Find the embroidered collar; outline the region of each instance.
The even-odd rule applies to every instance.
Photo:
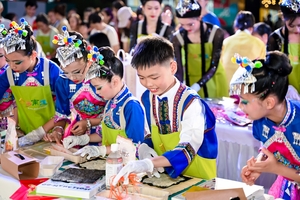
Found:
[[[180,88],[180,83],[178,79],[174,77],[176,82],[175,85],[166,92],[159,96],[157,94],[157,98],[160,100],[164,98],[165,97],[171,97],[175,96],[176,92],[177,93],[179,86]]]
[[[244,32],[250,35],[252,35],[250,31],[247,29],[242,30],[244,31],[240,30],[237,30],[235,34],[239,34],[240,32]]]
[[[28,72],[26,69],[25,73],[28,74],[33,74],[34,73],[39,69],[40,65],[40,58],[37,57],[36,60],[37,58],[37,63],[36,64],[31,72]]]
[[[129,92],[129,91],[126,85],[124,83],[123,87],[111,101],[113,104],[117,104],[122,101]]]
[[[283,130],[291,124],[294,119],[296,112],[296,110],[293,104],[287,99],[286,100],[287,110],[284,118],[281,123],[278,126],[272,127],[277,130],[279,127],[282,131]]]

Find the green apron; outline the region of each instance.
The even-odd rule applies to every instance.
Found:
[[[202,77],[202,67],[201,62],[202,64],[201,53],[201,44],[195,44],[191,43],[187,44],[187,48],[188,56],[187,54],[188,61],[187,66],[186,63],[186,57],[184,48],[185,42],[179,31],[175,33],[182,47],[181,49],[182,61],[182,66],[186,66],[187,70],[189,78],[189,82],[190,86],[199,81]],[[208,93],[208,97],[213,98],[218,98],[228,96],[229,92],[229,87],[227,83],[226,76],[224,68],[219,61],[217,70],[211,79],[205,84],[207,88]],[[206,61],[205,66],[205,71],[208,71],[211,65],[211,61],[212,57],[211,53],[213,52],[213,41],[215,33],[218,28],[217,26],[213,26],[208,42],[204,44],[206,56],[205,54]],[[198,93],[200,97],[205,98],[204,91],[202,87]],[[183,75],[186,77],[186,74]],[[184,72],[185,74],[185,69]]]
[[[135,99],[132,97],[130,97],[125,100],[124,104],[120,107],[120,111],[119,115],[120,119],[120,130],[116,129],[109,128],[104,122],[104,116],[101,125],[102,123],[102,145],[108,146],[114,143],[116,143],[117,136],[119,135],[123,137],[127,138],[126,132],[125,131],[126,123],[124,115],[124,109],[126,105],[130,100]],[[110,105],[110,100],[106,105],[104,111],[104,113],[107,109],[107,106]]]
[[[290,86],[291,84],[300,94],[300,81],[299,77],[300,71],[300,62],[299,58],[300,50],[300,44],[296,43],[289,43],[288,45],[288,49],[289,57],[291,64],[293,68],[291,73],[288,77],[289,81]],[[280,37],[281,41],[282,47],[281,51],[284,52],[284,39],[281,34],[280,31],[280,29],[278,29],[274,32]]]
[[[300,51],[300,44],[294,44],[296,43],[291,44],[291,42],[288,46],[289,57],[290,61],[293,68],[291,73],[288,77],[289,81],[289,84],[295,87],[299,94],[300,92],[300,62],[299,57]]]
[[[55,49],[51,47],[51,43],[49,42],[51,42],[50,35],[48,36],[40,36],[39,34],[36,38],[36,39],[40,44],[41,45],[44,52],[47,53],[53,54],[52,53],[56,50]]]
[[[18,122],[20,129],[26,133],[26,134],[34,130],[43,125],[47,122],[53,117],[55,113],[55,109],[53,100],[51,90],[49,83],[49,60],[44,59],[44,86],[31,87],[29,86],[15,86],[14,82],[11,68],[8,67],[7,74],[11,89],[16,101],[18,113]]]
[[[151,136],[154,147],[154,150],[158,153],[156,154],[161,155],[167,151],[170,151],[174,149],[178,144],[180,140],[180,133],[181,127],[178,128],[179,132],[175,132],[167,134],[160,134],[159,129],[155,124],[155,121],[152,110],[152,104],[151,106]],[[184,171],[183,174],[186,175],[203,179],[209,180],[216,177],[217,172],[216,167],[216,160],[208,159],[201,157],[197,154],[196,154],[193,159],[192,161]],[[181,118],[182,112],[182,108],[185,101],[189,94],[188,92],[185,92],[182,97],[179,103],[177,116]],[[152,98],[153,93],[152,95],[150,92],[150,101]]]

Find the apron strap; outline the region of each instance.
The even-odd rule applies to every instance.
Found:
[[[6,73],[7,71],[7,76],[10,86],[15,86],[14,79],[13,80],[13,75],[12,71],[10,67],[8,67]]]
[[[179,30],[174,33],[174,34],[177,38],[179,42],[181,45],[182,46],[184,46],[184,40],[181,34],[180,35],[180,31]]]
[[[49,60],[46,58],[44,58],[44,86],[45,86],[49,85],[49,81],[50,77],[48,76],[50,76],[49,71]]]
[[[186,110],[182,108],[184,107],[183,106],[186,100],[190,94],[190,93],[187,89],[187,87],[184,91],[182,96],[179,102],[177,112],[177,118],[181,119],[183,114],[183,110]],[[179,123],[178,130],[176,131],[180,132],[182,128],[182,127],[181,123]],[[178,121],[180,122],[181,120]],[[174,115],[173,117],[175,117]]]
[[[159,36],[163,37],[168,26],[167,24],[163,23],[163,26],[160,31]]]
[[[217,29],[220,28],[218,26],[214,25],[211,31],[209,38],[208,43],[212,43]]]
[[[124,111],[125,107],[129,101],[133,100],[137,100],[136,98],[131,96],[132,97],[127,98],[123,104],[120,108],[120,115],[119,113],[120,119],[120,126],[121,130],[125,130],[126,124],[125,116],[124,115]]]
[[[138,24],[137,37],[142,34],[142,29],[143,21],[139,21]]]

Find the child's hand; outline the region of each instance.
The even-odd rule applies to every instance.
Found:
[[[250,170],[249,171],[249,167],[252,167],[255,163],[256,162],[257,162],[255,158],[254,157],[250,158],[247,162],[247,165],[243,167],[241,174],[241,177],[243,181],[244,182],[248,185],[253,185],[254,183],[260,175],[261,173],[256,171]]]
[[[266,160],[262,161],[256,161],[253,165],[249,166],[249,170],[254,171],[261,172],[265,172],[277,174],[277,170],[279,163],[275,157],[270,151],[265,148],[262,148],[261,151],[267,156]]]
[[[87,129],[87,122],[86,120],[82,120],[77,122],[76,122],[73,127],[72,126],[71,133],[72,133],[76,136],[82,135],[85,134],[85,133]]]

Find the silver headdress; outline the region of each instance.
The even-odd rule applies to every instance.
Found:
[[[85,82],[89,81],[97,77],[104,77],[109,75],[113,73],[112,72],[110,68],[104,66],[105,61],[104,63],[104,58],[102,54],[101,55],[97,47],[95,45],[92,49],[89,45],[87,49],[89,51],[88,58],[88,60],[92,62],[92,64],[87,73],[85,78]]]
[[[25,39],[22,38],[28,36],[28,32],[25,28],[26,24],[27,26],[28,24],[23,17],[20,21],[21,22],[20,25],[13,21],[10,24],[10,28],[8,32],[5,28],[5,27],[2,26],[1,29],[1,34],[4,36],[5,34],[5,38],[2,39],[1,42],[1,47],[4,47],[5,52],[8,54],[9,54],[17,50],[25,50],[26,48],[25,43],[26,45],[26,43]],[[16,46],[19,45],[19,46],[16,50]]]
[[[300,13],[300,0],[283,0],[280,5],[281,9],[284,14],[287,13],[285,14],[292,13]]]
[[[80,46],[82,43],[82,42],[79,38],[78,40],[76,35],[74,35],[70,36],[66,26],[63,26],[62,28],[63,34],[61,35],[62,34],[55,35],[53,40],[52,41],[53,43],[61,46],[62,47],[58,47],[56,51],[56,57],[59,61],[63,68],[64,68],[71,63],[75,61],[75,54],[77,58],[79,58],[83,57],[83,55],[81,51]]]
[[[253,93],[255,90],[255,84],[254,84],[257,80],[253,74],[252,75],[253,68],[261,68],[263,64],[259,61],[255,61],[255,63],[252,62],[249,58],[245,57],[241,57],[237,54],[236,53],[232,59],[232,62],[235,63],[239,64],[240,67],[237,69],[232,78],[230,82],[230,95],[240,95],[241,93],[242,87],[244,84],[244,88],[243,92],[244,94],[249,93]],[[251,85],[250,92],[249,90],[249,86]]]

